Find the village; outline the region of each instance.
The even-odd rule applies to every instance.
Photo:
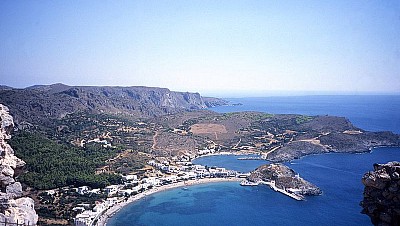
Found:
[[[125,202],[129,199],[138,199],[151,190],[154,192],[166,187],[170,188],[175,187],[184,186],[201,182],[202,180],[215,178],[231,180],[239,180],[244,179],[250,174],[245,174],[220,167],[209,167],[193,164],[192,160],[197,157],[216,154],[214,150],[204,149],[206,150],[199,150],[197,155],[184,155],[173,158],[170,162],[163,158],[151,160],[147,164],[153,168],[148,173],[140,177],[137,175],[123,175],[124,184],[109,185],[103,189],[92,189],[87,186],[83,186],[72,189],[80,195],[103,194],[108,197],[101,201],[97,201],[94,207],[86,203],[81,203],[72,209],[78,213],[74,219],[74,223],[78,226],[103,225],[98,222],[101,217],[108,217],[104,215],[107,210],[121,203]],[[226,153],[217,153],[220,154],[228,154]]]
[[[226,114],[203,119],[192,120],[190,115],[183,117],[175,124],[174,118],[161,121],[131,121],[121,118],[102,115],[81,114],[77,113],[64,118],[60,123],[55,136],[60,137],[77,147],[84,149],[88,146],[100,147],[106,150],[113,150],[116,154],[108,159],[94,171],[99,175],[118,175],[123,180],[99,187],[76,185],[64,187],[56,194],[52,194],[53,190],[43,191],[44,195],[38,194],[39,201],[44,207],[40,209],[45,214],[56,216],[57,222],[61,223],[63,218],[76,225],[104,225],[104,220],[109,210],[141,198],[154,192],[180,186],[187,186],[191,184],[230,180],[243,181],[250,175],[214,166],[210,167],[193,164],[194,159],[209,155],[222,155],[227,154],[244,155],[253,154],[259,157],[242,157],[237,160],[260,160],[267,159],[268,154],[280,148],[286,143],[292,142],[302,132],[272,127],[268,123],[273,124],[277,122],[269,115],[252,113],[236,114]],[[247,126],[240,128],[231,123],[237,120],[245,120]],[[266,118],[265,124],[252,122],[261,117]],[[64,203],[63,208],[53,209],[54,203]]]

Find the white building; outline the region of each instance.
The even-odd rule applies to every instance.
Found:
[[[87,193],[89,193],[87,192],[91,189],[87,186],[82,186],[77,188],[77,193],[81,195],[83,195]]]
[[[202,155],[209,154],[212,152],[208,149],[202,149],[204,150],[199,150],[198,153],[198,155]]]
[[[93,189],[91,190],[90,190],[86,193],[97,194],[101,194],[101,190],[99,189]]]
[[[201,165],[193,165],[194,170],[199,171],[207,169],[204,167],[206,166]]]
[[[106,209],[106,206],[104,202],[100,202],[102,203],[97,203],[93,209],[94,212],[100,213]]]
[[[127,196],[131,196],[133,194],[138,192],[136,191],[135,191],[132,189],[123,189],[119,191],[118,192],[119,195]]]
[[[127,181],[131,181],[136,180],[138,179],[137,175],[125,175],[127,176],[122,176],[123,179]]]
[[[76,216],[74,220],[75,226],[87,226],[92,225],[93,222],[97,216],[98,213],[97,212],[89,211],[84,211]]]
[[[152,186],[156,186],[160,185],[161,182],[160,181],[157,177],[148,177],[150,178],[146,178],[142,179],[142,183],[144,183],[148,184]]]
[[[118,191],[120,186],[118,185],[109,185],[111,186],[107,186],[105,189],[105,191],[109,197],[110,196],[116,194]]]
[[[139,190],[142,189],[142,185],[138,185],[138,186],[133,187],[130,189],[134,192],[139,193]]]
[[[176,183],[178,178],[176,177],[178,176],[173,175],[171,176],[170,176],[162,178],[161,179],[163,183]]]

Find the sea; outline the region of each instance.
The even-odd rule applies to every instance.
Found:
[[[389,161],[400,161],[400,148],[375,148],[371,153],[357,154],[327,154],[307,156],[286,164],[299,173],[302,177],[320,187],[324,193],[320,196],[308,197],[306,201],[297,201],[281,194],[273,191],[268,186],[246,187],[241,186],[236,182],[229,182],[213,183],[191,186],[186,189],[178,188],[154,194],[137,202],[128,205],[118,212],[108,221],[107,225],[336,225],[372,225],[368,216],[360,213],[362,209],[359,205],[363,195],[363,187],[361,180],[363,174],[373,169],[373,163],[385,163]],[[369,96],[302,96],[228,99],[233,103],[242,105],[224,106],[211,109],[217,112],[258,111],[277,114],[333,115],[346,117],[356,126],[362,129],[372,131],[391,131],[400,134],[400,96],[373,95]],[[233,154],[224,156],[213,156],[196,159],[194,163],[212,166],[219,166],[244,172],[248,172],[265,163],[260,160],[239,160]]]

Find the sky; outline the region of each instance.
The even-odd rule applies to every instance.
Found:
[[[69,85],[128,86],[164,87],[177,91],[185,91],[219,95],[237,95],[258,96],[268,93],[381,93],[400,93],[400,0],[320,0],[310,1],[196,0],[169,1],[165,0],[121,1],[88,0],[78,1],[35,1],[1,0],[0,5],[0,84],[20,88],[38,84],[63,83]]]

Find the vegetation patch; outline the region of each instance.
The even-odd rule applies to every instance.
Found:
[[[109,148],[105,148],[96,144],[87,145],[83,148],[78,148],[68,144],[61,144],[51,140],[39,134],[23,132],[14,135],[9,144],[14,148],[17,157],[22,158],[26,162],[25,173],[18,177],[20,181],[28,185],[37,189],[51,189],[71,185],[78,186],[87,185],[93,188],[102,188],[108,185],[118,183],[121,179],[120,175],[110,174],[95,174],[96,168],[105,164],[105,160],[115,156],[121,150]]]

